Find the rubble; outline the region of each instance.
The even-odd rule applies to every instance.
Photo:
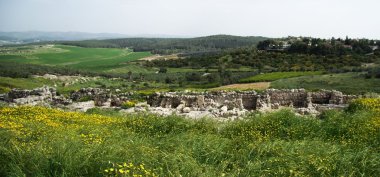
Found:
[[[162,115],[169,115],[174,114],[186,116],[192,118],[197,118],[206,117],[229,120],[239,118],[250,112],[255,111],[266,112],[284,108],[291,108],[297,113],[303,115],[317,115],[324,110],[333,109],[341,109],[345,107],[349,101],[358,97],[353,95],[346,95],[341,92],[333,90],[324,90],[313,92],[309,92],[303,89],[287,89],[281,90],[273,89],[269,89],[259,93],[254,91],[224,91],[202,92],[172,92],[156,93],[146,98],[147,103],[138,103],[135,107],[122,111],[128,113],[150,112]],[[43,87],[30,90],[12,89],[9,93],[1,96],[1,100],[7,101],[10,104],[15,106],[20,105],[40,105],[63,106],[73,110],[87,111],[87,110],[95,107],[110,108],[120,108],[123,103],[131,98],[132,93],[122,93],[119,89],[113,93],[109,89],[91,88],[83,88],[70,94],[69,98],[57,94],[55,88],[47,87]]]

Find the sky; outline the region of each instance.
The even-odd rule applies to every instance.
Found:
[[[367,38],[380,39],[380,0],[375,0],[0,0],[0,31],[57,31],[64,32],[69,31],[99,33],[117,33],[131,35],[150,35],[203,36],[221,34],[248,36],[282,37],[291,36],[306,36],[326,38],[337,37]]]

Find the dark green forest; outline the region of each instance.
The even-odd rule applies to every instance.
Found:
[[[76,41],[72,41],[58,42],[66,45],[71,45],[83,47],[113,48],[130,48],[136,51],[150,51],[156,54],[188,53],[207,52],[211,52],[220,51],[225,49],[243,47],[252,46],[256,46],[259,42],[268,38],[262,37],[245,37],[225,35],[216,35],[212,36],[193,38],[127,38],[119,39],[97,40]]]

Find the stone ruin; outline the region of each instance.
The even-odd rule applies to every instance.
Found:
[[[285,107],[293,108],[298,114],[310,114],[315,115],[324,110],[329,109],[344,108],[350,100],[357,98],[357,96],[351,95],[346,95],[341,92],[333,90],[323,90],[315,92],[309,92],[303,89],[287,89],[285,90],[269,89],[263,92],[247,91],[236,92],[232,91],[223,91],[199,93],[195,92],[177,92],[157,93],[151,96],[147,99],[147,103],[152,107],[157,107],[171,110],[175,109],[178,114],[187,113],[203,111],[212,113],[206,115],[213,117],[233,117],[239,116],[253,110],[262,111],[268,111]]]
[[[7,94],[2,97],[3,100],[8,102],[14,105],[43,105],[52,104],[56,105],[58,104],[67,105],[71,103],[71,100],[66,99],[64,96],[58,96],[55,88],[44,86],[45,87],[38,88],[31,90],[17,89],[13,89]]]
[[[83,88],[77,91],[72,92],[68,97],[61,95],[57,95],[56,89],[51,87],[43,86],[45,87],[37,88],[32,90],[20,89],[12,89],[8,94],[4,94],[0,95],[0,101],[5,101],[11,106],[26,105],[33,106],[37,105],[44,106],[48,106],[65,107],[74,110],[86,111],[91,108],[97,107],[120,107],[123,102],[128,100],[129,93],[124,93],[112,94],[110,90],[106,89],[94,88]]]
[[[345,107],[349,101],[358,97],[353,95],[346,95],[341,92],[333,90],[325,90],[310,92],[303,89],[285,89],[283,90],[269,89],[262,92],[250,91],[224,91],[202,92],[174,92],[156,93],[146,98],[147,103],[140,103],[135,107],[122,111],[127,113],[146,112],[146,111],[163,115],[177,114],[195,118],[205,117],[234,119],[253,111],[269,111],[287,107],[293,109],[298,113],[304,115],[317,115],[322,111],[328,109],[340,109]],[[61,95],[57,95],[55,88],[47,87],[43,87],[30,90],[12,89],[8,94],[0,95],[0,101],[3,100],[14,106],[21,105],[36,105],[64,107],[74,110],[86,111],[91,108],[97,107],[110,108],[110,107],[119,108],[122,104],[133,96],[133,93],[123,93],[117,89],[113,94],[110,89],[90,88],[83,88],[77,91],[73,92],[67,97]]]

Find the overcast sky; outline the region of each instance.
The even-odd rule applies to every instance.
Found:
[[[29,31],[33,30],[46,31],[67,31],[119,33],[132,35],[151,34],[158,34],[192,36],[201,36],[217,34],[225,34],[249,36],[284,37],[289,35],[296,36],[308,36],[328,38],[333,36],[338,37],[348,36],[358,38],[364,37],[380,39],[380,0],[0,0],[0,31]]]

